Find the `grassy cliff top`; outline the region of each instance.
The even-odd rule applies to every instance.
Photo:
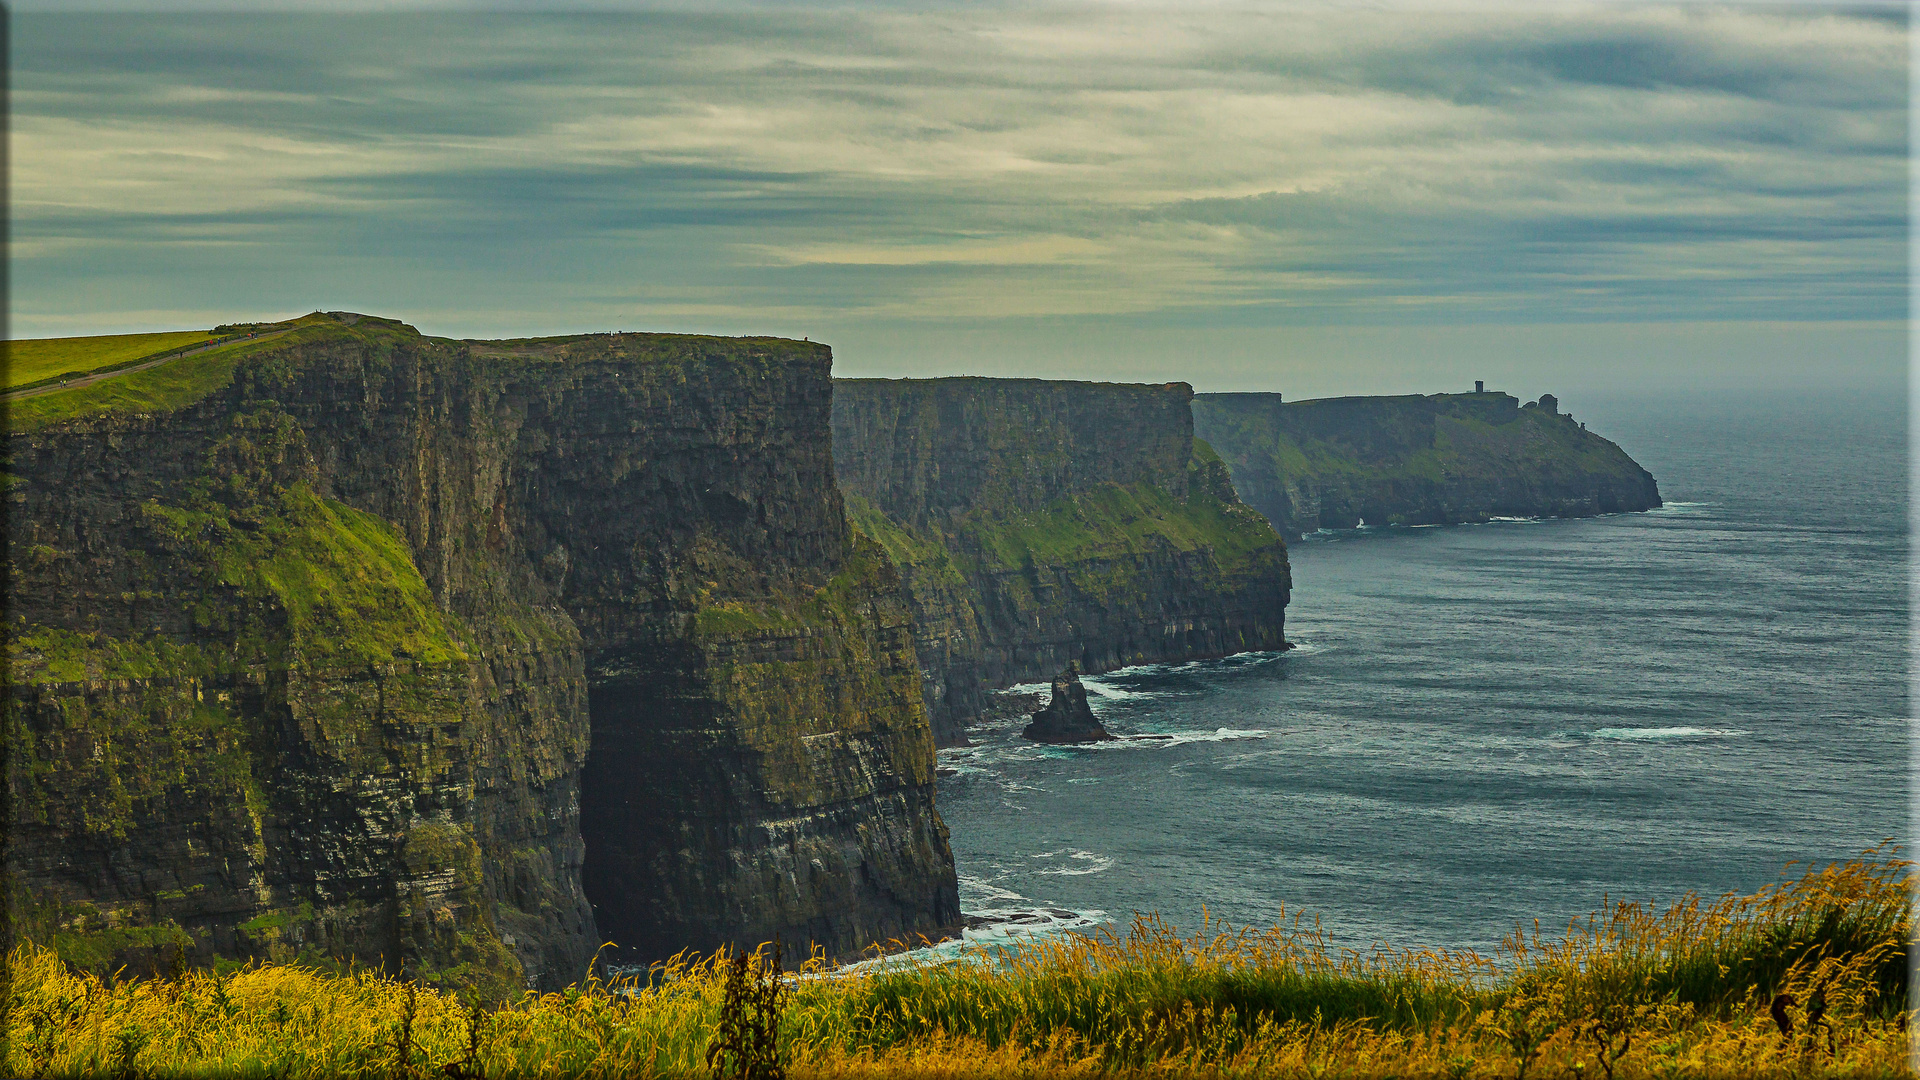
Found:
[[[1570,416],[1520,404],[1511,394],[1491,393],[1329,398],[1285,403],[1273,394],[1201,394],[1194,403],[1196,430],[1214,443],[1230,461],[1267,457],[1286,474],[1393,471],[1436,478],[1465,470],[1498,473],[1521,467],[1599,472],[1638,471],[1638,467],[1614,444],[1584,428]]]
[[[1492,393],[1331,398],[1282,403],[1278,394],[1202,394],[1193,403],[1195,433],[1213,444],[1229,464],[1241,494],[1290,533],[1342,521],[1424,522],[1485,519],[1488,515],[1594,513],[1644,509],[1661,505],[1653,478],[1619,447],[1558,410],[1552,399],[1523,406],[1510,394]]]
[[[16,340],[8,342],[4,388],[11,389],[59,376],[83,374],[213,339],[215,335],[202,329],[165,332]]]
[[[1512,407],[1517,407],[1518,399],[1502,390],[1478,392],[1386,395],[1346,395],[1322,398],[1285,400],[1281,394],[1257,391],[1245,392],[1210,392],[1199,396],[1210,401],[1243,405],[1260,404],[1302,408],[1332,405],[1402,406],[1423,403],[1430,405],[1482,405],[1496,403],[1512,403]]]
[[[237,331],[254,330],[256,335],[220,343],[223,337],[206,331],[52,339],[14,343],[8,386],[19,387],[68,372],[88,377],[84,384],[29,391],[11,401],[8,429],[21,433],[65,421],[105,415],[169,412],[191,404],[230,383],[236,365],[247,357],[326,343],[427,340],[416,328],[398,320],[355,313],[318,311],[282,324],[246,324]],[[722,337],[702,335],[618,333],[463,342],[479,357],[536,362],[603,360],[674,363],[700,359],[750,357],[762,360],[783,357],[830,363],[832,351],[824,344],[769,337]],[[215,347],[168,357],[168,352],[204,342],[217,343]],[[165,358],[147,367],[148,358]]]
[[[1162,384],[1028,378],[1012,378],[981,376],[944,376],[927,378],[835,378],[836,384],[866,387],[894,387],[903,391],[964,388],[984,390],[1004,389],[1008,390],[1044,388],[1050,390],[1098,387],[1109,391],[1154,393],[1181,392],[1191,397],[1193,393],[1190,383],[1170,382]]]
[[[13,401],[8,408],[8,428],[15,432],[31,431],[64,421],[116,414],[170,412],[199,400],[230,382],[236,364],[245,357],[299,345],[391,332],[399,325],[383,321],[350,326],[329,315],[317,312],[285,324],[286,329],[181,356],[155,366],[129,370],[80,385],[39,393]]]
[[[504,339],[461,339],[479,356],[546,358],[554,360],[600,358],[612,353],[638,358],[696,353],[715,354],[785,352],[804,354],[813,359],[831,358],[831,348],[823,343],[768,336],[727,336],[619,331]]]

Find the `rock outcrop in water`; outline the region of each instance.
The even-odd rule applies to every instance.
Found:
[[[1032,741],[1054,744],[1069,744],[1115,740],[1093,714],[1076,664],[1070,664],[1052,681],[1052,696],[1046,708],[1033,714],[1032,722],[1023,729],[1022,737]]]
[[[1650,509],[1662,505],[1654,478],[1615,445],[1562,414],[1552,394],[1524,408],[1509,394],[1491,392],[1428,396],[1356,397],[1284,402],[1278,394],[1232,393],[1198,395],[1193,406],[1196,432],[1221,453],[1242,498],[1290,538],[1317,530],[1371,525],[1482,522],[1494,517],[1583,516]]]
[[[933,753],[900,578],[881,547],[849,529],[831,470],[829,350],[784,340],[625,334],[487,343],[428,338],[390,320],[314,314],[287,334],[13,405],[6,486],[9,503],[8,885],[22,929],[87,967],[222,956],[385,963],[445,981],[496,979],[555,985],[577,980],[601,940],[617,940],[633,960],[781,936],[796,953],[813,941],[836,953],[960,921],[948,835],[933,806]]]
[[[1284,614],[1291,586],[1285,545],[1265,519],[1241,503],[1218,455],[1193,436],[1190,387],[980,378],[836,381],[833,414],[835,468],[855,524],[887,548],[907,584],[927,705],[941,746],[963,742],[965,723],[985,711],[985,689],[1048,678],[1072,662],[1091,673],[1134,664],[1284,648]]]

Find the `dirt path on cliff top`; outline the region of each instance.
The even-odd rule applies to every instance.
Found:
[[[108,379],[132,374],[215,349],[268,339],[289,332],[293,328],[289,327],[252,337],[199,346],[128,367],[86,375],[65,381],[31,388],[0,393],[0,401],[15,401],[53,392],[83,387]]]

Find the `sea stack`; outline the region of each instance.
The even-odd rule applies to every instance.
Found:
[[[1079,666],[1075,660],[1053,680],[1051,701],[1047,707],[1033,715],[1033,720],[1022,732],[1023,737],[1036,742],[1063,744],[1114,740],[1094,716],[1087,701],[1086,692],[1079,678]]]

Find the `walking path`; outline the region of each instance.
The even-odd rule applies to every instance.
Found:
[[[214,349],[241,344],[250,341],[260,341],[289,332],[292,326],[246,338],[223,341],[199,346],[173,353],[131,366],[81,376],[62,382],[0,393],[0,401],[15,401],[52,392],[83,387],[107,379],[139,372],[167,363]]]

